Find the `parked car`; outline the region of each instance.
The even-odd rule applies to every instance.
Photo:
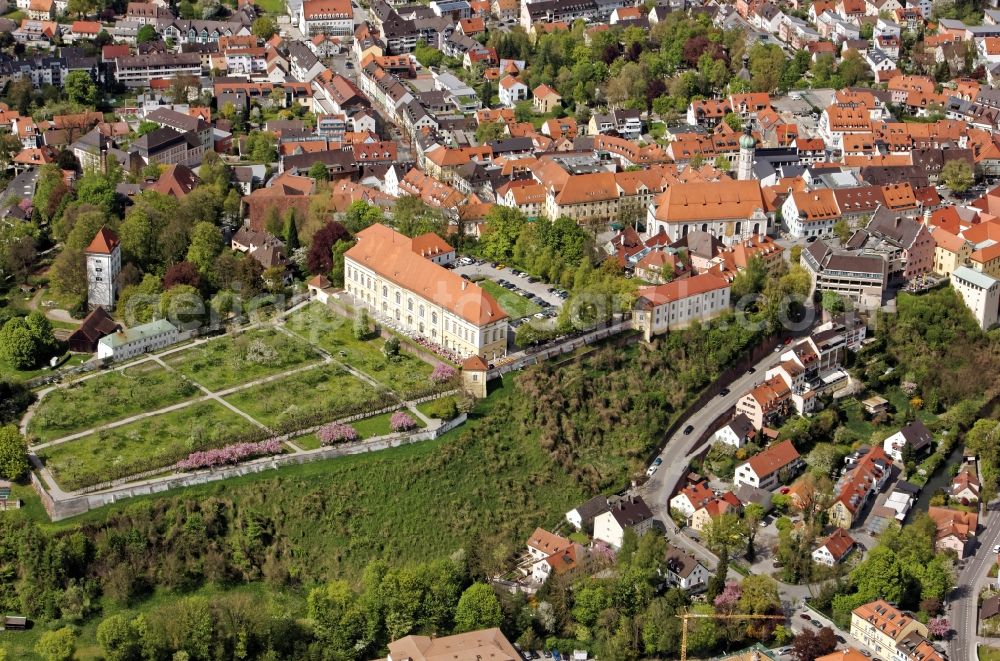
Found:
[[[835,639],[841,644],[845,644],[847,643],[846,639],[842,636],[838,634],[836,636],[835,634]]]
[[[810,623],[814,627],[818,628],[822,628],[822,623],[817,620],[811,618]]]
[[[658,457],[653,461],[653,465],[657,466],[661,465],[663,461],[662,458],[663,457]]]
[[[694,429],[693,425],[688,425],[683,429],[683,434],[688,435],[694,430]]]
[[[729,395],[731,391],[730,390],[729,388],[724,388],[719,392],[719,396],[723,397]]]
[[[748,368],[746,372],[748,374],[753,374],[756,372],[756,368],[752,366]]]
[[[800,616],[803,619],[807,621],[808,621],[812,618],[807,614],[805,613],[801,613]]]
[[[647,469],[646,474],[648,477],[652,477],[658,469],[658,466],[654,465],[652,465]]]

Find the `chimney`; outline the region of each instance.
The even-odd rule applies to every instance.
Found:
[[[462,285],[461,287],[462,291],[466,290],[466,289],[468,282],[464,279],[462,279]]]

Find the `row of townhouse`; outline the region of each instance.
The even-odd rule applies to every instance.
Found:
[[[818,395],[842,386],[848,377],[841,367],[844,363],[847,351],[858,351],[867,335],[865,324],[854,315],[842,315],[817,327],[809,336],[798,341],[779,354],[775,365],[766,370],[764,381],[743,395],[736,405],[736,413],[746,417],[753,429],[759,430],[780,424],[793,410],[801,415],[814,411]]]

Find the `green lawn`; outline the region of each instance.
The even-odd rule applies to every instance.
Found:
[[[978,657],[979,661],[1000,661],[1000,648],[990,647],[982,645],[978,645]]]
[[[846,420],[844,424],[858,440],[862,440],[866,441],[870,439],[876,427],[872,423],[865,419],[865,414],[864,407],[858,399],[852,397],[842,400],[839,404],[840,408],[846,413]]]
[[[542,308],[537,304],[518,294],[507,290],[495,282],[488,280],[481,280],[477,284],[496,299],[499,304],[510,317],[514,319],[529,316],[541,311]]]
[[[234,335],[227,335],[167,357],[165,362],[198,383],[212,390],[218,390],[317,361],[319,357],[308,344],[275,329],[261,328]]]
[[[374,405],[383,401],[378,392],[369,384],[356,378],[338,365],[328,365],[302,372],[230,395],[226,400],[255,419],[269,426],[294,421],[310,414],[328,413],[330,420],[339,417],[338,410],[349,415],[354,406],[370,402]]]
[[[321,444],[315,433],[312,433],[294,438],[289,441],[304,450],[313,450],[321,447]]]
[[[17,370],[13,368],[4,361],[0,361],[0,379],[4,379],[16,382],[24,382],[40,376],[52,373],[54,371],[47,366],[32,370]],[[81,364],[92,357],[90,354],[67,354],[62,355],[59,359],[56,369],[61,369],[76,366]]]
[[[267,13],[272,14],[283,14],[287,13],[285,0],[258,0],[255,4]]]
[[[41,443],[143,412],[165,407],[193,397],[199,392],[195,386],[180,376],[151,361],[76,382],[67,387],[50,392],[41,401],[28,427],[29,436]]]
[[[424,390],[432,385],[428,379],[433,369],[431,365],[419,358],[402,350],[394,360],[388,360],[381,351],[385,341],[379,338],[362,341],[353,338],[351,322],[320,303],[314,303],[290,316],[286,324],[289,329],[308,341],[325,349],[336,359],[361,371],[404,398]]]
[[[111,429],[103,430],[89,436],[45,449],[39,453],[63,489],[72,490],[156,468],[166,467],[185,457],[193,450],[220,446],[234,435],[255,429],[250,422],[214,401],[205,401],[174,411]]]
[[[393,413],[386,413],[380,415],[360,420],[350,424],[358,432],[359,438],[364,439],[387,435],[393,432],[390,427],[390,420]],[[427,426],[416,416],[408,412],[417,424],[418,429]]]

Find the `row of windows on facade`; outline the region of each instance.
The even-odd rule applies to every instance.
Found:
[[[477,337],[476,331],[452,322],[446,316],[445,321],[445,331],[453,333],[461,337],[468,342],[475,342]],[[491,333],[489,329],[483,331],[483,339],[487,343],[501,340],[501,330],[495,327]],[[349,287],[349,292],[371,302],[365,292],[358,289],[352,291]],[[421,304],[416,306],[420,319],[425,317],[425,306]],[[438,325],[438,315],[436,311],[432,311],[430,316],[432,325]],[[412,312],[415,308],[413,298],[407,298],[407,309]],[[387,303],[382,301],[382,311],[385,316],[390,316]],[[401,304],[401,292],[395,292],[396,306]],[[400,310],[395,309],[395,321],[402,321]],[[407,326],[413,326],[413,316],[407,316],[406,320]],[[425,333],[423,322],[418,322],[419,333]],[[388,288],[383,285],[383,298],[388,298]],[[434,328],[431,335],[437,337],[437,332]]]

